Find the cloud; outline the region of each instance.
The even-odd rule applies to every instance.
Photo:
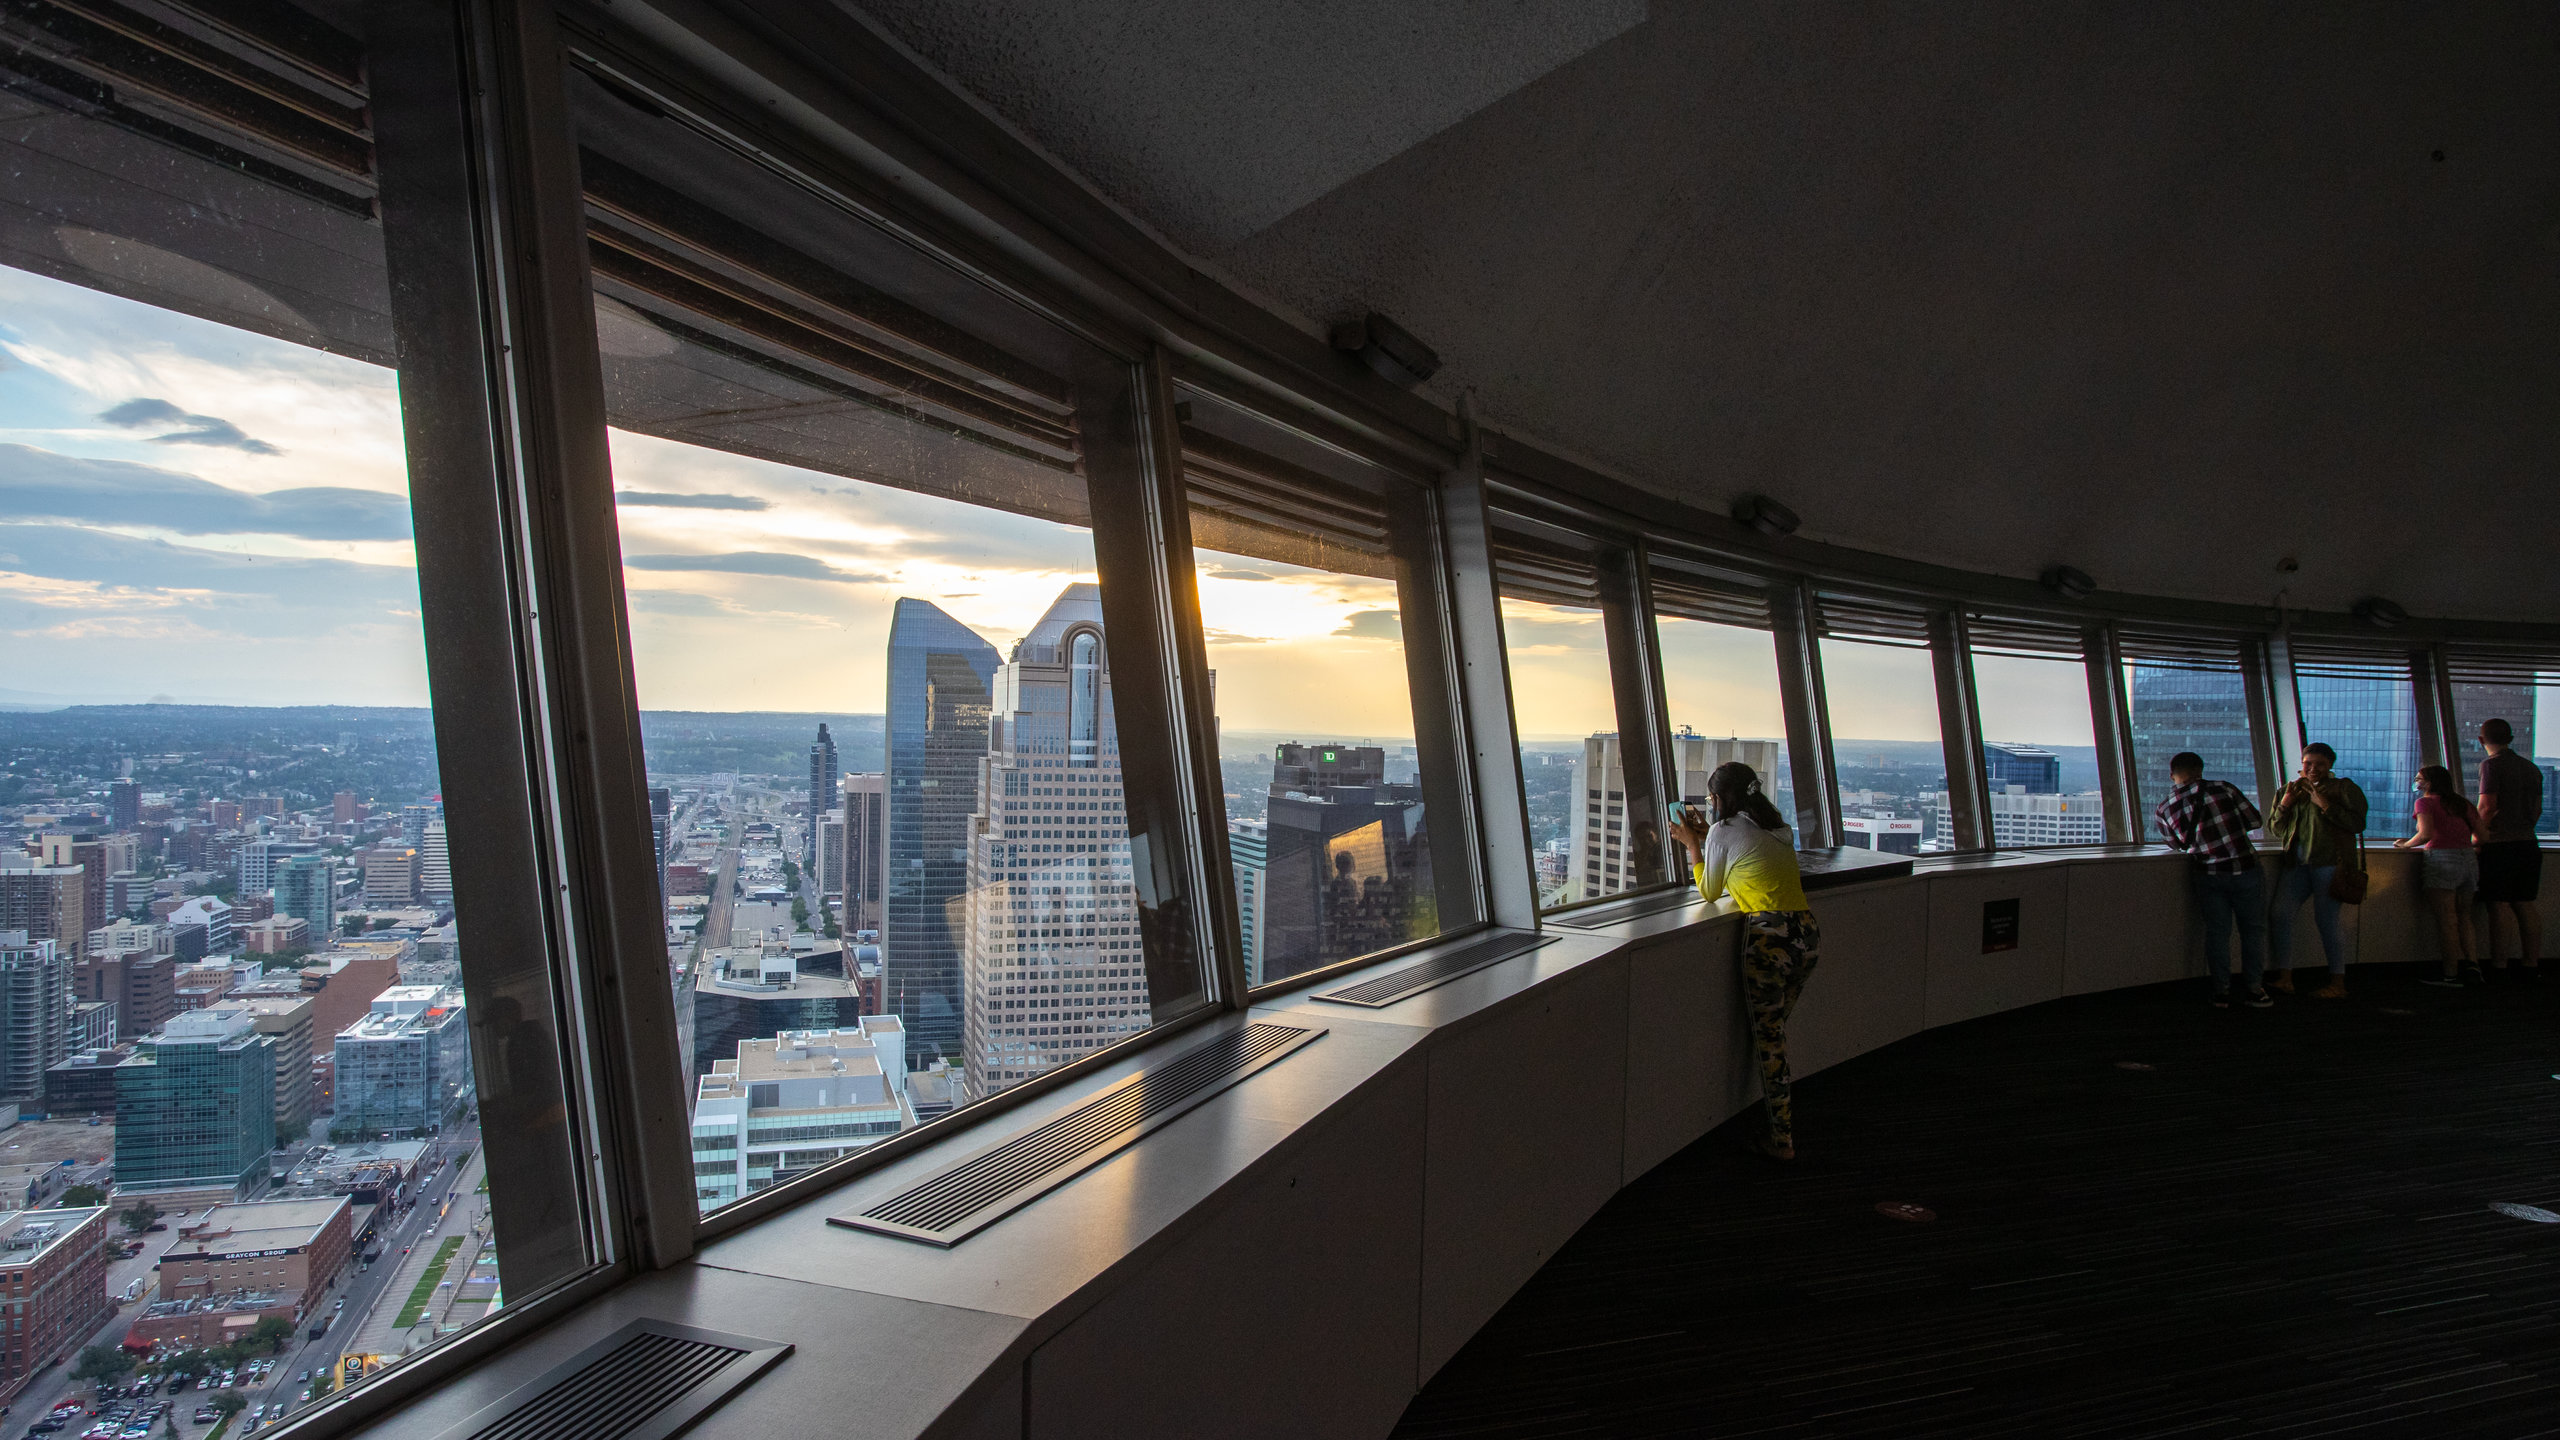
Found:
[[[1337,636],[1395,641],[1402,640],[1399,614],[1392,610],[1365,610],[1351,613],[1340,628],[1333,632]]]
[[[666,572],[710,572],[861,584],[888,583],[888,577],[840,570],[820,560],[807,556],[774,552],[733,552],[707,555],[649,554],[625,556],[627,568]]]
[[[764,511],[771,508],[770,502],[757,497],[717,493],[687,494],[625,490],[616,492],[616,504],[623,506],[742,511]]]
[[[1202,571],[1204,575],[1213,578],[1250,582],[1271,581],[1277,577],[1266,571],[1228,567],[1218,567]]]
[[[1267,637],[1211,628],[1204,631],[1204,643],[1213,646],[1227,646],[1271,643]]]
[[[190,413],[164,399],[146,397],[127,401],[102,412],[99,418],[109,423],[128,428],[181,427],[150,438],[157,444],[192,444],[234,449],[257,455],[282,455],[280,448],[246,435],[236,424],[218,417]]]
[[[325,541],[402,540],[411,536],[407,498],[396,494],[340,487],[306,487],[256,493],[237,490],[182,473],[129,462],[75,457],[17,444],[0,444],[0,520],[38,519],[161,529],[183,534],[278,534]]]

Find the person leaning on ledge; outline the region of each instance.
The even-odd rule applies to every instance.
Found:
[[[2281,790],[2266,831],[2283,849],[2282,872],[2276,882],[2269,920],[2270,991],[2293,992],[2290,970],[2292,927],[2304,899],[2311,899],[2315,923],[2327,963],[2330,981],[2315,996],[2326,999],[2345,998],[2345,951],[2339,923],[2340,902],[2331,889],[2341,865],[2361,866],[2360,838],[2367,825],[2368,800],[2353,780],[2332,773],[2337,754],[2330,746],[2315,741],[2302,751],[2300,775]]]
[[[2261,869],[2250,834],[2263,823],[2257,808],[2228,782],[2204,779],[2204,760],[2195,752],[2179,752],[2169,763],[2174,789],[2154,810],[2154,824],[2168,844],[2191,855],[2194,893],[2204,926],[2204,939],[2213,1007],[2230,1007],[2230,935],[2236,924],[2242,948],[2242,1002],[2255,1009],[2273,1005],[2264,987],[2267,911]]]

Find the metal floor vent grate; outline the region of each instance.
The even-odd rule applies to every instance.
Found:
[[[862,1211],[829,1217],[832,1224],[948,1247],[1006,1216],[1232,1085],[1324,1035],[1321,1029],[1254,1021],[1211,1038],[1109,1088],[1042,1125],[959,1162]]]
[[[1694,887],[1684,886],[1612,904],[1547,919],[1549,925],[1582,930],[1594,930],[1679,909],[1701,900]]]
[[[633,1322],[444,1432],[438,1440],[665,1440],[682,1432],[793,1351],[793,1346],[651,1320]]]
[[[1511,933],[1445,953],[1358,984],[1310,996],[1315,1000],[1380,1009],[1548,943],[1562,937]]]

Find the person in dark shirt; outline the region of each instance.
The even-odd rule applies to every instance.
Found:
[[[2274,1003],[2262,984],[2266,957],[2267,916],[2261,869],[2250,833],[2261,825],[2262,817],[2245,795],[2227,782],[2204,779],[2202,757],[2183,751],[2170,759],[2173,789],[2155,809],[2154,824],[2168,844],[2191,854],[2194,892],[2203,921],[2212,1005],[2227,1009],[2230,1003],[2229,942],[2235,922],[2241,938],[2243,1001],[2252,1008],[2267,1008]]]
[[[2535,831],[2543,806],[2543,778],[2539,765],[2512,750],[2513,728],[2505,718],[2488,719],[2478,732],[2486,755],[2479,766],[2479,900],[2490,910],[2487,942],[2493,970],[2506,971],[2503,918],[2516,932],[2520,967],[2527,976],[2539,978],[2540,920],[2537,906],[2541,853]]]

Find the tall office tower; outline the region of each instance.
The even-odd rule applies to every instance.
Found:
[[[2130,717],[2135,764],[2141,793],[2155,801],[2170,790],[2169,762],[2176,753],[2193,751],[2205,762],[2205,776],[2234,784],[2246,792],[2255,793],[2257,772],[2243,675],[2237,670],[2194,669],[2153,664],[2131,666]]]
[[[419,895],[424,902],[433,906],[451,904],[453,891],[448,832],[445,824],[440,818],[426,827],[419,850]]]
[[[86,925],[86,871],[78,865],[36,865],[0,869],[0,930],[24,931],[32,938],[50,939],[67,950],[77,950],[92,927]]]
[[[845,774],[841,780],[841,804],[844,814],[845,872],[843,882],[842,928],[848,932],[881,929],[886,879],[887,776],[879,771]]]
[[[2534,731],[2538,687],[2532,685],[2459,682],[2452,684],[2453,711],[2460,744],[2459,762],[2455,769],[2467,795],[2476,787],[2478,763],[2486,757],[2477,734],[2480,723],[2490,718],[2506,718],[2513,732],[2512,748],[2528,756],[2537,756]]]
[[[976,1100],[1070,1063],[1151,1024],[1131,872],[1112,694],[1097,585],[1075,583],[1064,590],[994,675],[993,705],[968,846],[964,1070],[968,1097]]]
[[[333,798],[333,819],[336,824],[352,824],[357,818],[358,807],[355,793],[351,791],[337,791]]]
[[[74,1003],[70,959],[52,939],[33,939],[21,930],[0,931],[0,1101],[16,1102],[24,1110],[44,1109],[46,1071],[68,1058],[70,1025]]]
[[[929,602],[902,597],[894,608],[888,647],[886,722],[888,817],[883,952],[890,1006],[905,1025],[913,1057],[958,1056],[962,1044],[960,923],[967,882],[970,829],[977,810],[977,776],[986,754],[991,681],[1002,659],[988,642]]]
[[[819,858],[817,831],[820,818],[827,810],[834,808],[839,772],[838,753],[825,722],[819,725],[816,742],[809,748],[808,759],[809,763],[807,807],[808,816],[803,862],[810,869],[815,869]]]
[[[422,842],[426,826],[440,816],[440,806],[429,803],[418,803],[404,806],[401,813],[401,839],[405,845],[415,846]]]
[[[671,792],[666,786],[650,786],[648,790],[655,863],[662,873],[666,863],[671,823]]]
[[[273,870],[275,913],[304,919],[315,939],[335,935],[334,868],[329,856],[300,855],[286,858]]]
[[[138,783],[128,778],[112,781],[108,789],[111,827],[119,831],[130,831],[140,826],[141,789]]]
[[[265,839],[243,840],[238,849],[236,863],[237,895],[246,895],[272,889],[275,883],[275,870],[286,859],[317,854],[320,847],[314,842]]]
[[[788,1030],[774,1036],[739,1041],[734,1058],[719,1059],[698,1081],[693,1127],[698,1204],[706,1211],[917,1125],[919,1118],[909,1096],[902,1029],[894,1016],[873,1015],[847,1026]]]
[[[1263,898],[1268,886],[1268,821],[1260,819],[1231,817],[1227,823],[1232,874],[1239,912],[1241,945],[1248,987],[1263,984],[1264,919]]]
[[[1420,787],[1385,783],[1382,748],[1284,743],[1277,747],[1267,806],[1267,878],[1263,891],[1262,978],[1265,983],[1413,939],[1420,905],[1433,900],[1431,866]]]
[[[813,872],[813,880],[821,895],[832,893],[841,894],[845,883],[845,810],[840,806],[828,810],[818,818],[812,829],[818,852]]]
[[[367,850],[362,857],[363,901],[367,907],[397,908],[413,904],[418,896],[421,850],[415,847],[384,845]]]
[[[44,866],[77,866],[83,871],[81,925],[84,932],[104,925],[107,881],[111,872],[104,842],[94,834],[62,834],[45,834],[39,842],[37,863]]]
[[[2057,755],[2040,747],[2016,743],[1985,741],[1982,748],[1986,779],[1991,793],[2000,794],[2012,785],[2020,787],[2020,793],[2035,795],[2060,794],[2060,761]]]
[[[2329,673],[2307,667],[2297,667],[2296,684],[2307,742],[2326,742],[2336,751],[2335,772],[2355,780],[2365,791],[2370,805],[2367,834],[2370,839],[2410,834],[2414,822],[2405,796],[2420,755],[2413,696],[2404,675]],[[2279,756],[2278,773],[2287,779],[2296,773],[2298,754]]]
[[[1568,863],[1561,893],[1541,896],[1542,903],[1553,904],[1620,893],[1634,886],[1640,849],[1668,844],[1662,820],[1651,815],[1630,817],[1624,814],[1626,786],[1618,738],[1614,733],[1588,736],[1574,762],[1573,793],[1577,796],[1582,818],[1569,837]],[[1780,770],[1780,740],[1700,736],[1685,730],[1670,738],[1680,798],[1691,803],[1704,803],[1708,777],[1722,764],[1736,761],[1749,765],[1768,787]],[[1789,801],[1773,790],[1770,797],[1782,814],[1789,813]]]
[[[244,1008],[217,1006],[178,1014],[117,1071],[116,1183],[120,1192],[225,1187],[240,1190],[256,1179],[275,1144],[275,1041],[255,1028],[254,1018]]]

